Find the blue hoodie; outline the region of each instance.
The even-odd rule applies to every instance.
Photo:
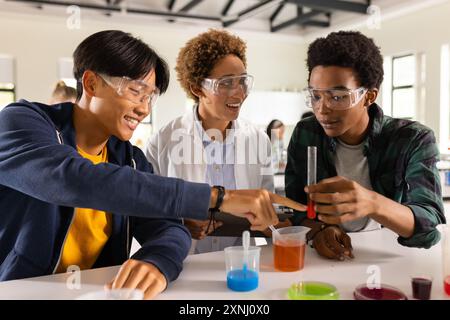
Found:
[[[132,258],[152,263],[164,274],[168,282],[176,279],[180,272],[191,243],[189,231],[180,223],[180,218],[207,219],[210,195],[210,187],[206,184],[191,183],[179,179],[156,176],[141,150],[112,136],[108,141],[108,163],[95,165],[79,155],[76,149],[75,132],[73,125],[73,103],[67,103],[51,106],[21,100],[4,108],[0,113],[0,281],[52,274],[58,265],[64,242],[74,214],[74,207],[93,208],[111,213],[113,217],[112,233],[93,268],[122,264],[128,258],[132,236],[143,246]]]

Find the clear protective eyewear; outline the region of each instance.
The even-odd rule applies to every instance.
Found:
[[[361,101],[367,91],[367,89],[363,87],[360,87],[356,89],[329,89],[307,88],[303,90],[303,93],[305,98],[306,106],[310,108],[316,109],[320,103],[325,103],[326,107],[335,110],[345,110],[353,107]]]
[[[149,107],[155,107],[155,106],[160,95],[160,92],[158,88],[154,86],[153,90],[144,82],[140,80],[134,80],[130,78],[125,76],[121,77],[115,77],[109,76],[102,74],[98,74],[108,85],[115,89],[118,95],[132,102],[132,103],[139,104],[147,100]]]
[[[205,78],[202,82],[202,86],[203,88],[212,92],[216,95],[224,96],[229,97],[236,93],[237,90],[241,89],[246,97],[252,88],[253,84],[253,76],[249,75],[240,75],[238,76],[228,76],[216,79]]]

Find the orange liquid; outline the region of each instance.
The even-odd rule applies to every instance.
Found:
[[[304,243],[300,245],[296,242],[294,243],[290,243],[284,239],[281,243],[277,241],[273,246],[274,250],[274,265],[275,269],[282,271],[297,271],[303,269],[304,265],[305,245]]]

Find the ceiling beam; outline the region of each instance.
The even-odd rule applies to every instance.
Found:
[[[128,7],[127,12],[129,13],[144,14],[149,15],[164,16],[178,18],[184,18],[200,20],[217,21],[221,22],[221,18],[217,16],[213,16],[197,15],[190,14],[179,12],[170,13],[158,11],[147,10],[129,9]]]
[[[270,30],[272,32],[276,32],[294,24],[302,24],[306,22],[319,15],[324,14],[324,11],[313,10],[312,11],[304,14],[302,14],[294,18],[279,24],[275,26],[271,25]]]
[[[223,16],[226,16],[231,7],[234,2],[234,0],[228,0],[228,1],[225,5],[221,12],[222,17]]]
[[[175,4],[176,0],[169,0],[167,7],[168,10],[171,11],[172,11]]]
[[[170,12],[172,11],[174,6],[176,2],[176,0],[169,0],[167,7],[168,11]],[[176,21],[172,19],[171,19],[166,20],[170,23],[172,23]]]
[[[268,4],[277,1],[275,2],[279,2],[281,1],[273,0],[263,0],[261,2],[251,6],[239,12],[235,17],[223,22],[223,27],[228,27],[235,23],[244,19],[244,16],[251,14],[251,13],[256,11],[262,7]]]
[[[51,0],[5,0],[3,1],[10,2],[19,2],[33,4],[44,5],[63,6],[65,7],[73,5],[78,6],[81,8],[92,9],[102,10],[109,11],[120,11],[120,8],[112,5],[108,5],[106,6],[102,5],[98,5],[83,3],[79,3],[74,1],[72,2],[63,2]]]
[[[124,1],[122,0],[106,0],[107,5],[118,5],[122,2]]]
[[[285,6],[285,2],[284,2],[280,4],[279,5],[276,9],[271,15],[269,20],[271,21],[269,22],[273,22],[284,7]]]
[[[339,0],[285,0],[289,3],[295,4],[299,6],[305,6],[314,9],[330,11],[333,10],[351,12],[367,14],[367,10],[369,6],[368,4]]]
[[[204,0],[192,0],[183,7],[178,11],[180,12],[186,12],[188,11],[203,1]]]
[[[323,12],[325,15],[327,19],[327,21],[319,20],[308,20],[300,21],[298,24],[302,26],[310,26],[326,28],[331,26],[331,13],[329,12]],[[298,16],[301,16],[299,15],[303,14],[303,7],[297,7]]]
[[[82,8],[110,12],[122,12],[122,8],[119,6],[106,6],[90,4],[74,2],[62,2],[51,0],[4,0],[10,2],[20,2],[33,4],[46,5],[61,6],[65,7],[73,5]],[[195,15],[190,14],[186,13],[176,12],[172,12],[149,10],[143,10],[139,9],[125,8],[126,13],[148,15],[159,16],[171,18],[184,18],[198,20],[204,20],[221,22],[222,21],[220,17],[211,16]]]
[[[310,20],[302,23],[301,25],[306,26],[310,26],[326,28],[331,26],[331,23],[328,21],[324,21]]]

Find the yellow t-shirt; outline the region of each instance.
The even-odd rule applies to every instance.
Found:
[[[89,269],[94,265],[104,246],[107,242],[111,234],[112,226],[112,219],[111,214],[102,211],[86,208],[75,208],[74,217],[67,234],[57,272],[66,272],[68,267],[72,265],[76,265],[82,270]],[[102,151],[99,155],[89,155],[77,146],[77,150],[80,155],[96,164],[106,162],[108,162],[106,144]]]

